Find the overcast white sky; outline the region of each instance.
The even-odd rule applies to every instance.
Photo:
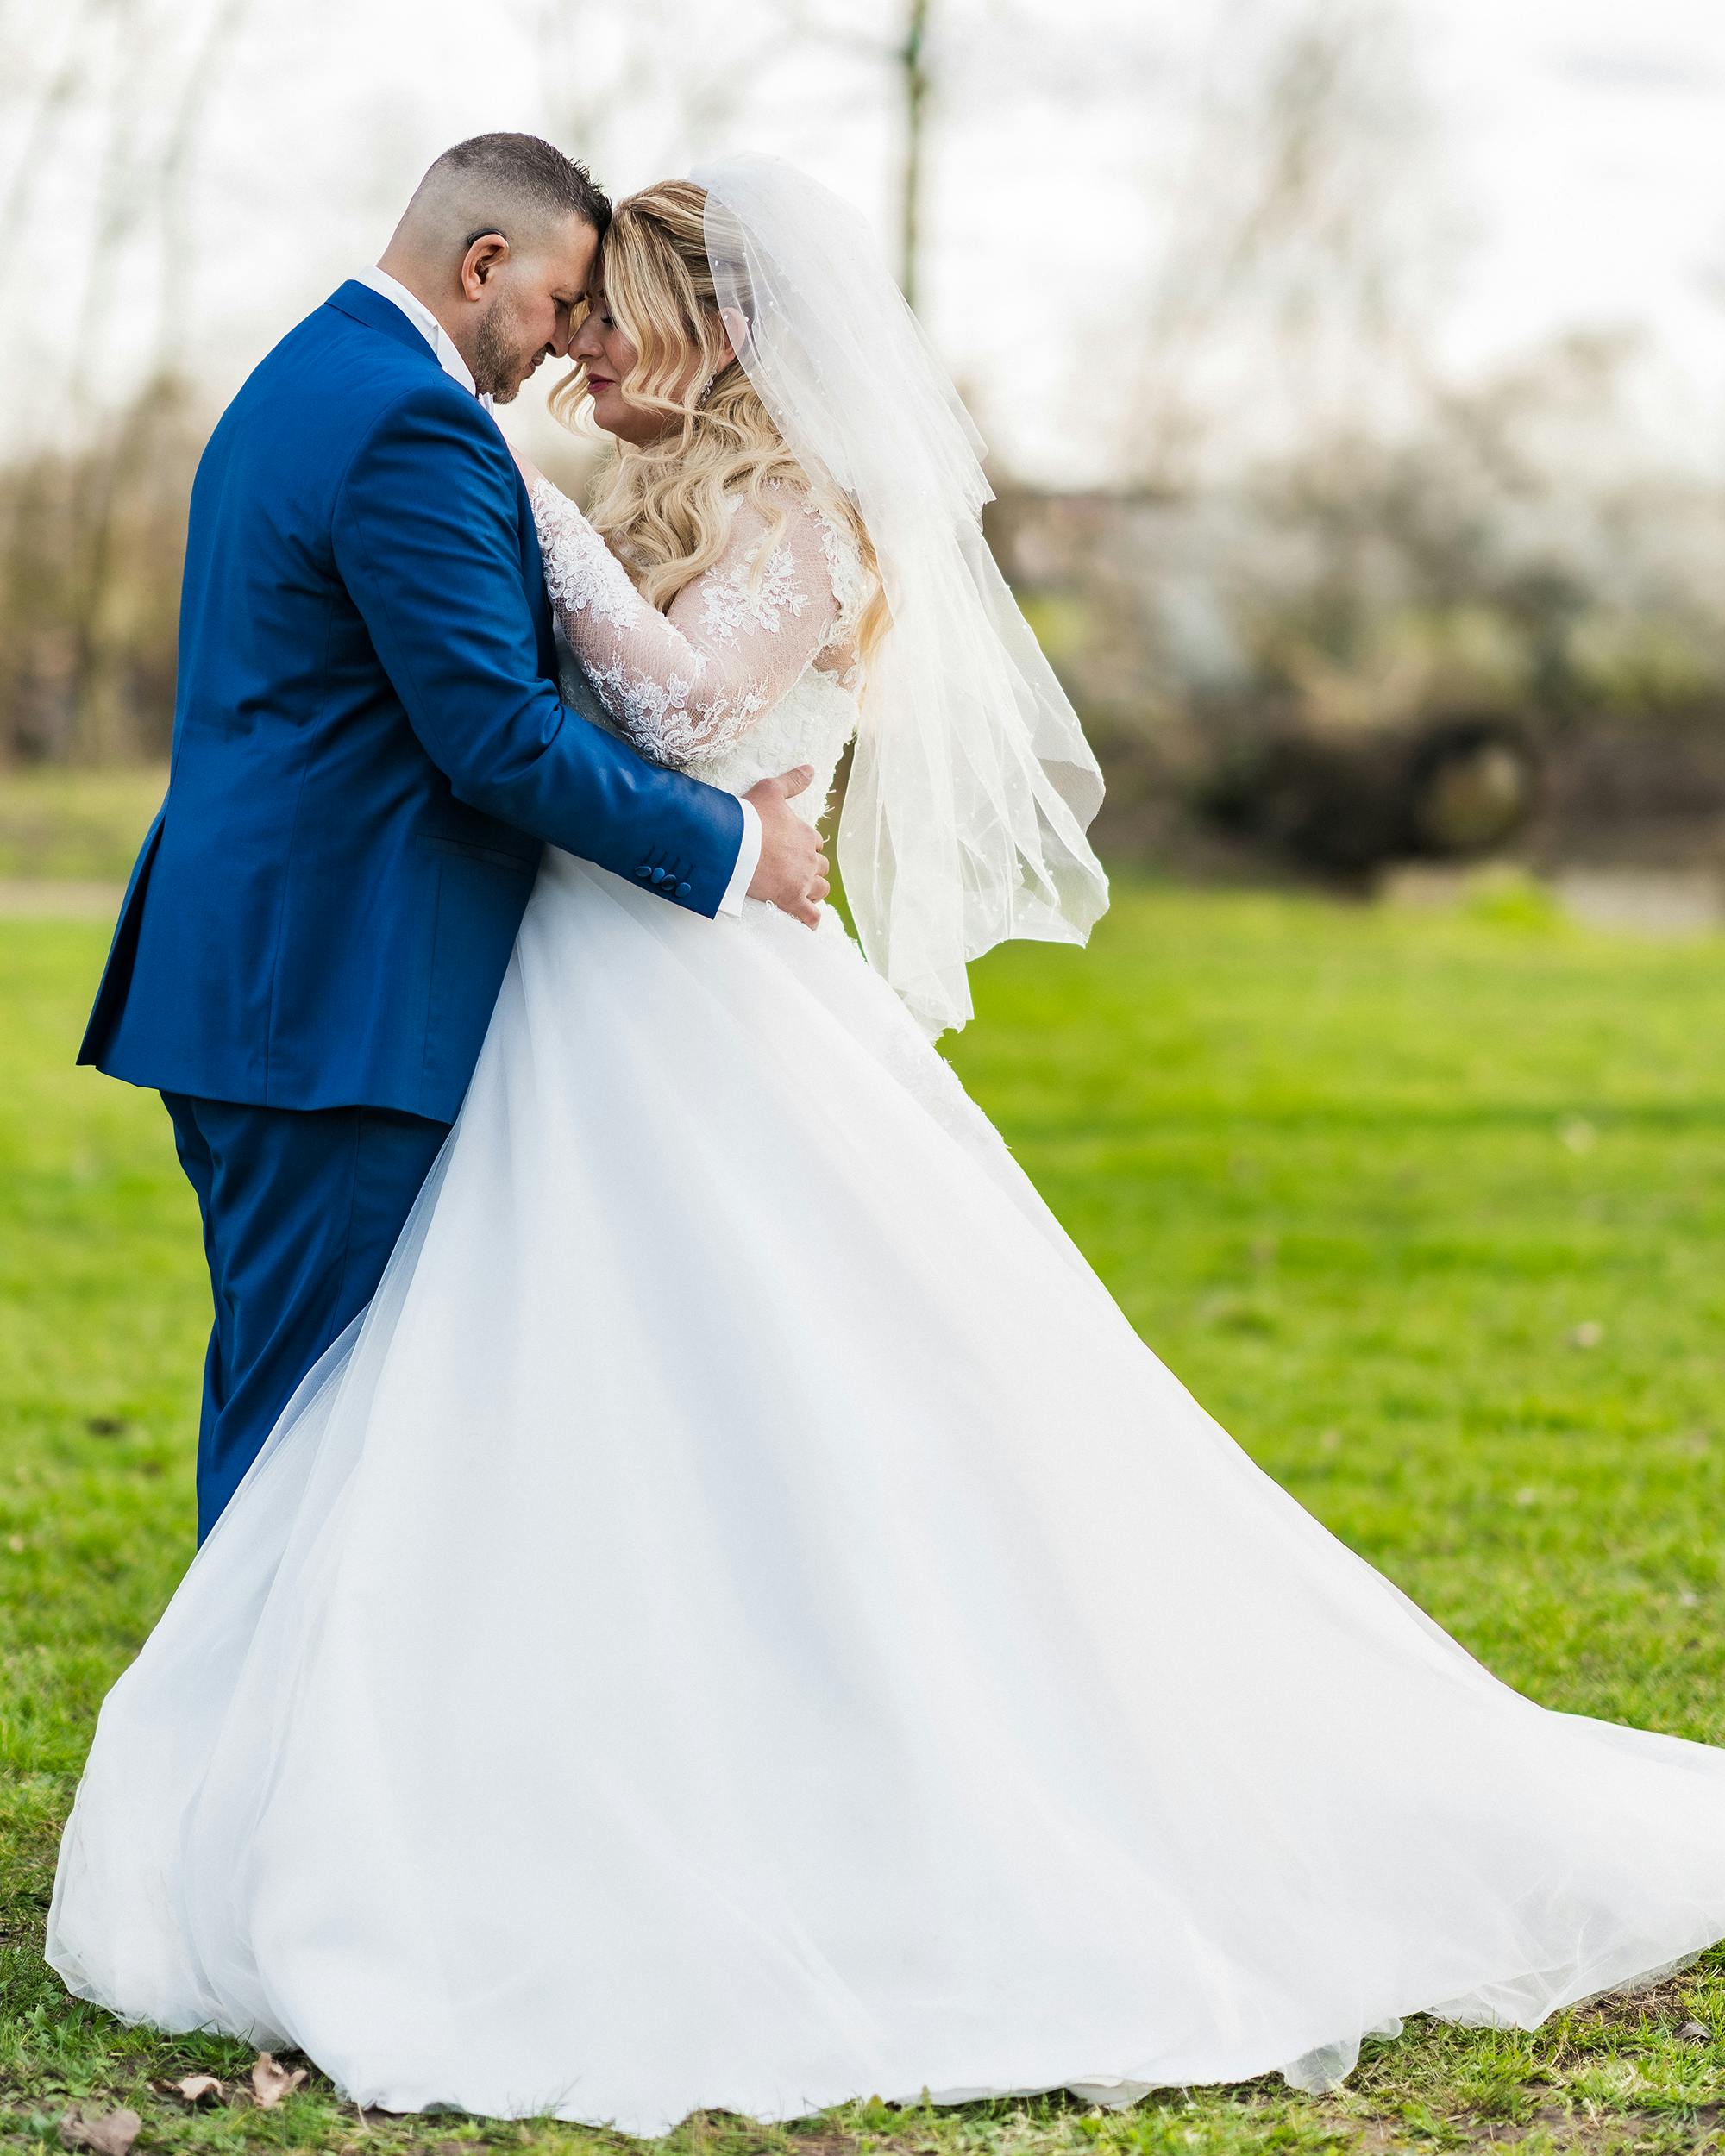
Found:
[[[541,28],[554,0],[256,0],[220,79],[216,116],[187,167],[188,218],[171,286],[179,357],[225,395],[285,326],[382,246],[395,210],[437,149],[485,127],[526,126],[593,152],[608,184],[625,189],[715,147],[768,147],[809,165],[889,229],[893,196],[894,110],[865,41],[891,27],[901,0],[809,0],[809,10],[850,35],[791,57],[753,44],[756,0],[562,1],[574,35],[561,48]],[[1404,0],[1412,61],[1435,121],[1422,182],[1463,241],[1439,338],[1457,365],[1480,367],[1569,326],[1641,323],[1661,357],[1700,457],[1725,458],[1725,6],[1718,0]],[[944,91],[934,122],[926,316],[1001,453],[1044,476],[1100,476],[1111,455],[1107,399],[1079,385],[1129,348],[1133,295],[1154,231],[1152,192],[1180,141],[1223,25],[1239,27],[1241,0],[935,0]],[[57,425],[77,309],[60,303],[32,252],[33,276],[6,324],[7,417],[16,437]],[[91,135],[69,127],[47,145],[34,207],[74,288],[85,238]],[[0,0],[0,72],[45,77],[79,28],[72,0]],[[139,273],[118,283],[91,318],[107,382],[136,367],[156,286]],[[0,195],[22,145],[22,100],[0,103]],[[212,0],[161,0],[179,35]],[[1302,0],[1256,0],[1259,23]],[[743,47],[747,87],[724,91]]]

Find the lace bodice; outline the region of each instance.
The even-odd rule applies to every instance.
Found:
[[[823,813],[840,755],[856,725],[856,629],[866,582],[852,534],[805,492],[778,486],[771,512],[737,498],[729,539],[718,561],[681,591],[663,614],[647,602],[576,505],[542,478],[530,490],[549,594],[561,632],[585,667],[613,729],[645,755],[740,794],[758,779],[803,762],[814,766],[816,780],[794,805],[811,823]]]

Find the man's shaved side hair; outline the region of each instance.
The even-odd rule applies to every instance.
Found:
[[[499,232],[518,248],[529,247],[550,227],[572,216],[588,223],[602,239],[612,218],[611,202],[583,166],[542,139],[526,134],[496,132],[469,138],[443,153],[429,169],[408,205],[398,230],[420,246],[429,241],[460,254],[481,234]]]

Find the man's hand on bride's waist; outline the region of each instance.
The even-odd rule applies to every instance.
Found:
[[[829,894],[828,864],[817,829],[800,818],[788,804],[813,781],[813,768],[806,764],[778,776],[761,779],[744,795],[759,813],[762,827],[762,850],[747,895],[769,902],[812,929],[819,924],[821,904]]]

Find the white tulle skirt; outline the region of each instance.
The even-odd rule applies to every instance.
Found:
[[[1147,1350],[835,918],[814,935],[753,904],[744,924],[703,923],[561,855],[548,854],[466,1106],[369,1310],[310,1377],[103,1714],[59,1867],[48,1956],[72,1990],[128,2018],[300,2048],[363,2104],[560,2116],[654,2134],[702,2106],[782,2121],[855,2096],[943,2099],[1070,2086],[1098,2101],[1280,2070],[1309,2087],[1346,2071],[1362,2035],[1413,2011],[1531,2026],[1557,2006],[1656,1971],[1725,1935],[1725,1752],[1544,1710],[1505,1688],[1252,1465]]]

